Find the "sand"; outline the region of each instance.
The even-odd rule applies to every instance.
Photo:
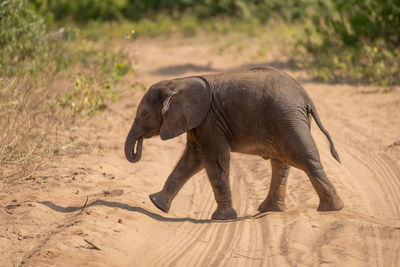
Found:
[[[324,169],[345,202],[344,210],[336,212],[317,212],[318,198],[305,173],[292,167],[290,172],[287,190],[287,211],[258,214],[257,208],[268,192],[271,170],[269,162],[259,157],[232,153],[231,166],[231,180],[233,203],[239,217],[237,221],[221,222],[211,221],[210,216],[217,206],[204,170],[193,177],[184,187],[173,202],[169,213],[163,213],[150,202],[148,195],[161,189],[167,177],[182,153],[185,145],[185,135],[164,142],[157,137],[144,141],[143,156],[139,163],[131,164],[124,158],[123,145],[134,116],[137,105],[145,91],[130,89],[103,113],[76,130],[75,134],[90,144],[90,152],[70,157],[19,181],[0,180],[0,266],[268,266],[400,266],[400,146],[394,143],[400,140],[400,88],[387,93],[376,93],[374,87],[323,84],[300,78],[301,82],[312,97],[324,125],[330,132],[343,163],[337,163],[330,154],[327,140],[313,122],[312,132],[320,152]],[[146,86],[163,79],[240,68],[255,62],[247,57],[226,53],[218,54],[209,42],[187,42],[138,40],[127,49],[137,61],[135,78]],[[297,77],[301,76],[297,70],[283,69]]]

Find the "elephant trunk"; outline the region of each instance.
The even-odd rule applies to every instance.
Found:
[[[142,149],[143,139],[142,137],[138,138],[134,135],[133,136],[132,129],[131,129],[127,137],[125,144],[125,155],[128,161],[132,163],[136,163],[137,162],[141,159]],[[137,140],[136,153],[134,151],[136,143]]]

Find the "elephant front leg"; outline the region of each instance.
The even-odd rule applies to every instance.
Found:
[[[198,154],[198,150],[196,145],[192,142],[188,142],[186,148],[181,158],[172,172],[167,179],[166,183],[161,191],[150,195],[150,199],[154,205],[164,212],[168,212],[172,201],[179,191],[183,186],[189,179],[191,177],[198,172],[203,168],[201,159]]]
[[[262,202],[258,208],[258,211],[262,212],[273,211],[284,211],[285,207],[285,192],[287,179],[290,168],[290,166],[283,162],[279,160],[275,159],[271,159],[272,173],[271,182],[268,195],[267,195],[266,199]]]
[[[229,151],[222,153],[217,153],[213,155],[209,155],[205,161],[205,165],[206,169],[214,194],[215,199],[218,205],[216,211],[212,214],[212,219],[216,220],[220,220],[237,219],[237,212],[233,209],[232,204],[231,193],[229,179],[229,165],[230,158]]]

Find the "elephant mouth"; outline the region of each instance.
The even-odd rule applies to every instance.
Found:
[[[145,131],[145,134],[143,136],[144,138],[148,138],[147,139],[160,134],[160,131],[158,130],[151,130],[147,128]]]
[[[148,128],[144,128],[144,131],[140,133],[140,135],[137,134],[135,130],[131,130],[128,135],[125,144],[125,154],[126,158],[129,162],[134,163],[138,162],[141,158],[142,153],[143,139],[147,139],[159,134],[159,130],[155,129]]]

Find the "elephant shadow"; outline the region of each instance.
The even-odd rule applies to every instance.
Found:
[[[114,201],[110,201],[98,199],[91,202],[83,206],[68,206],[64,207],[56,204],[50,201],[42,201],[36,202],[46,206],[54,211],[62,213],[71,213],[81,211],[86,207],[95,206],[102,206],[122,209],[133,212],[138,212],[151,218],[158,221],[167,222],[189,222],[197,224],[222,223],[242,221],[252,219],[259,219],[264,217],[268,215],[268,213],[257,213],[253,215],[249,215],[243,216],[233,220],[228,220],[222,221],[207,219],[197,219],[189,217],[180,218],[176,218],[166,217],[156,213],[147,210],[141,207],[129,205],[129,204]]]

